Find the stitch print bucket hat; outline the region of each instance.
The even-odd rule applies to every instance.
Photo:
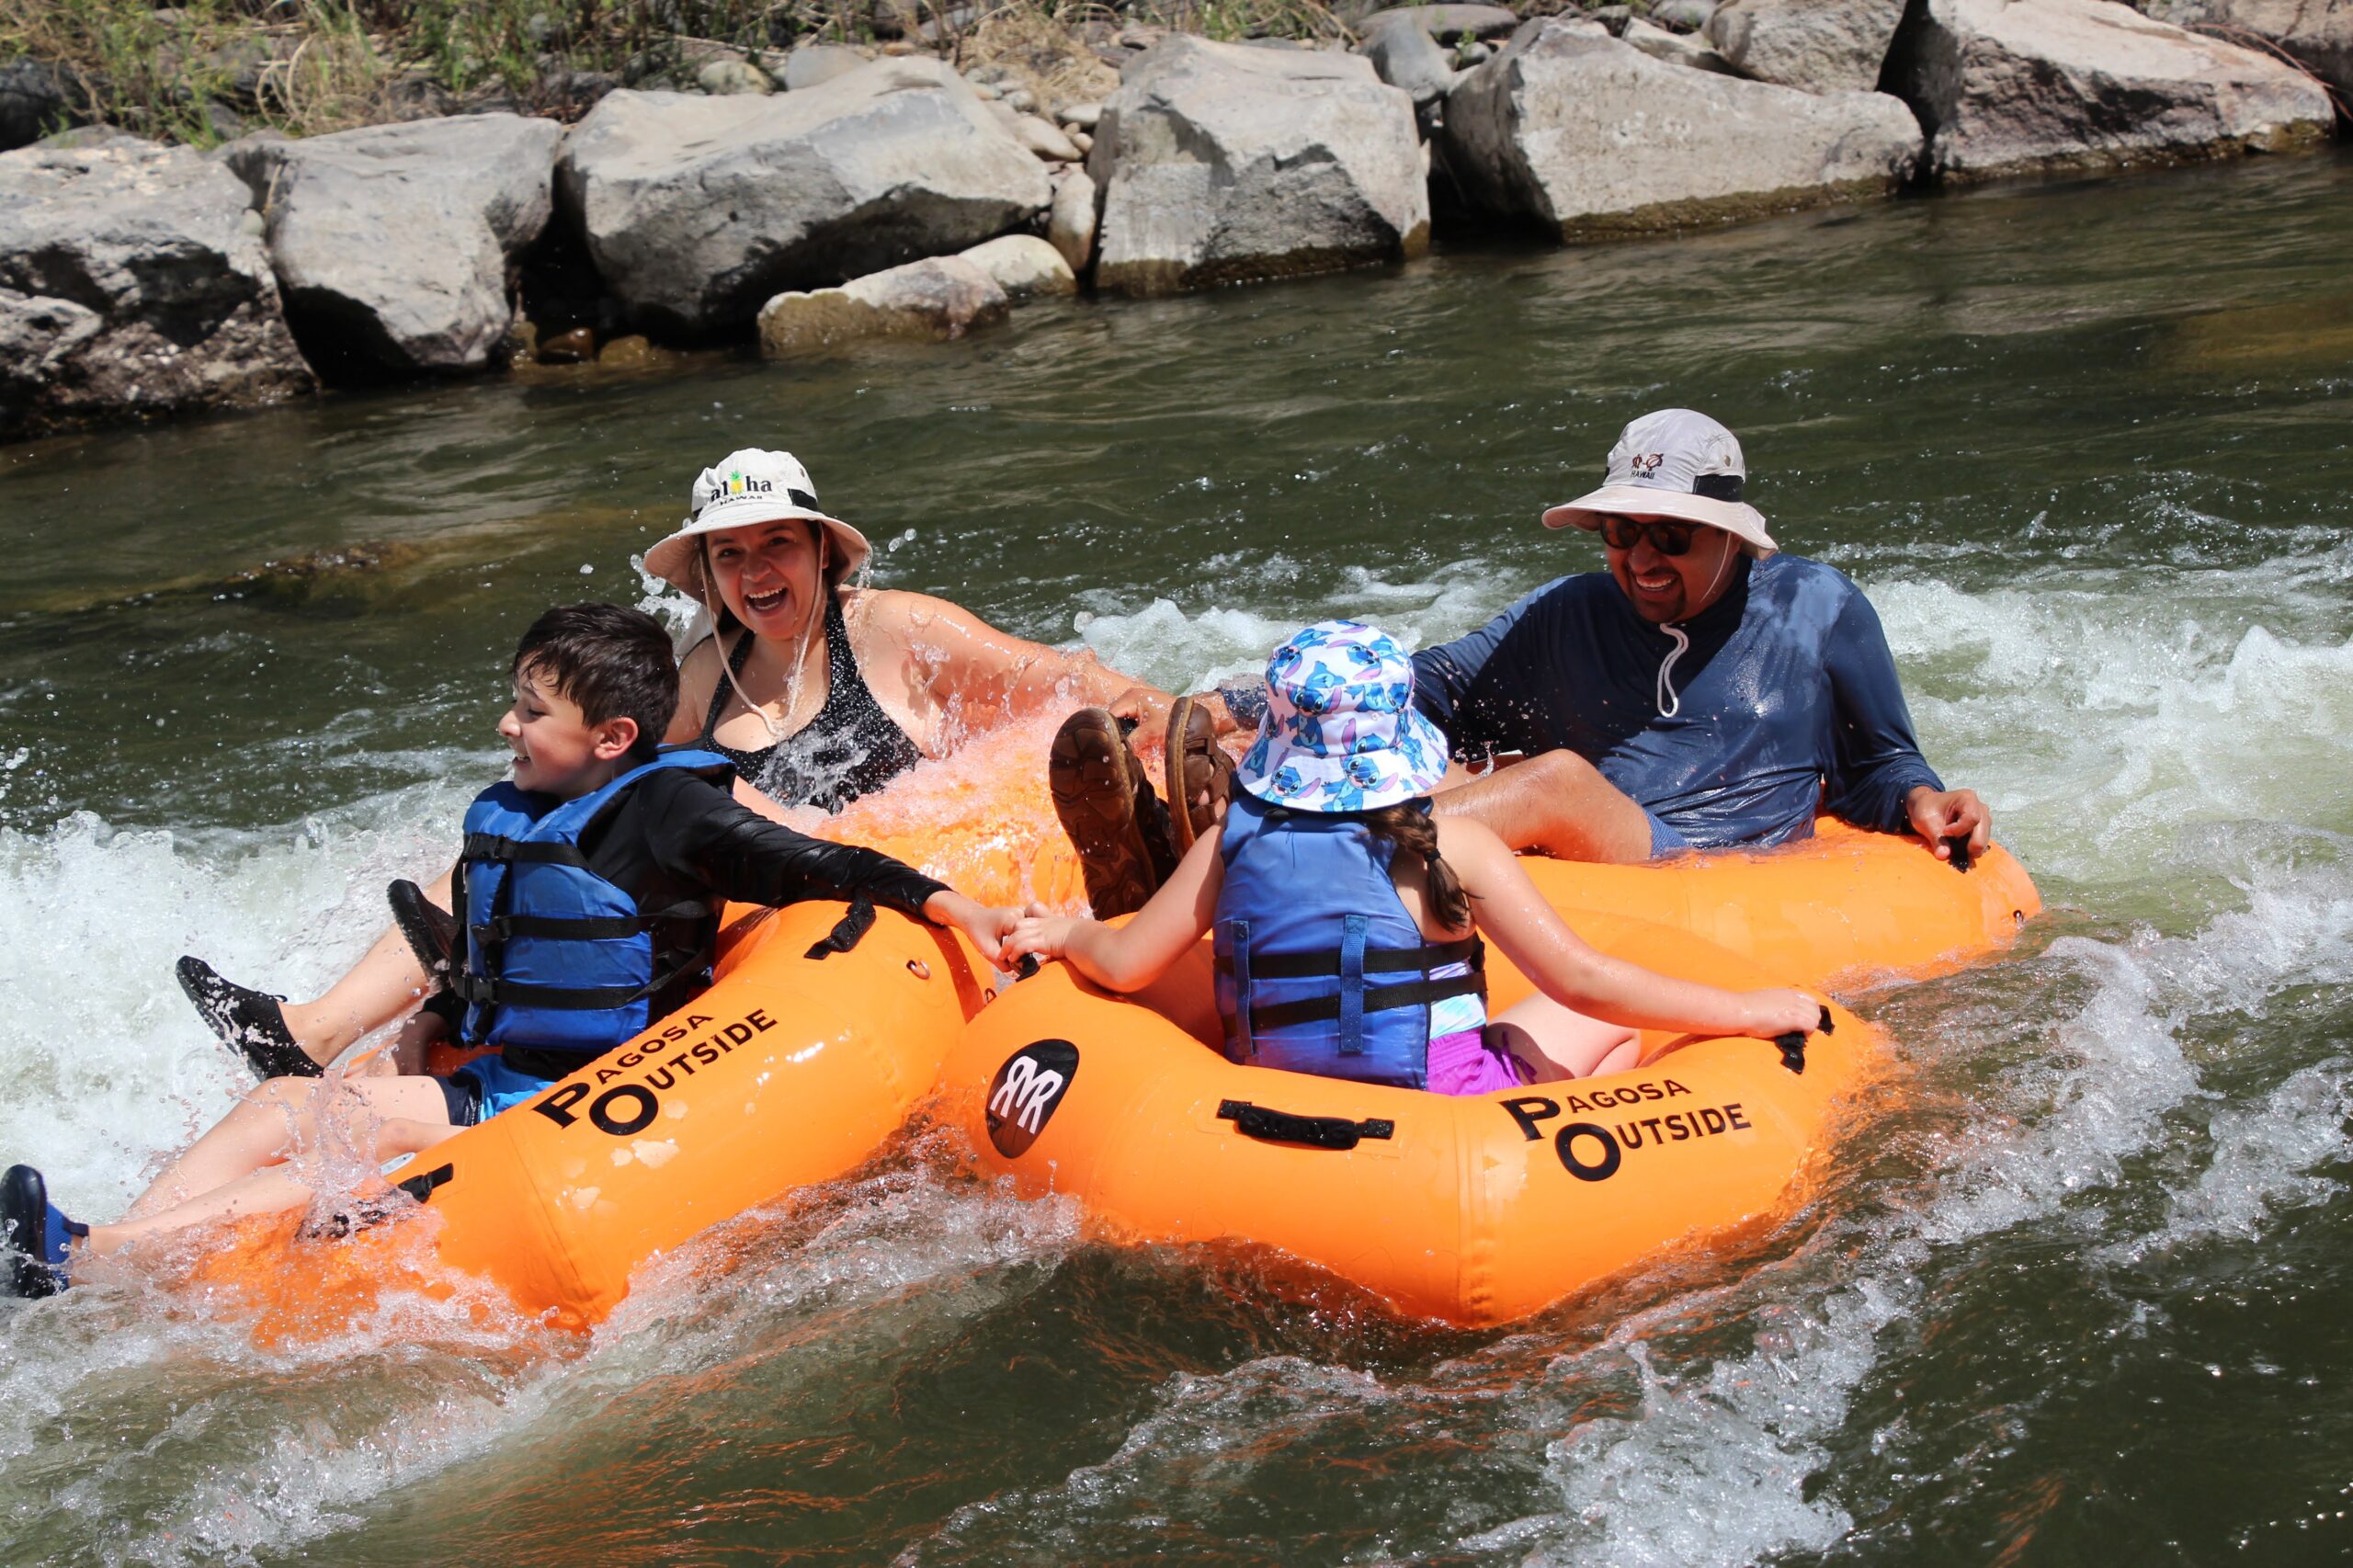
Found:
[[[1447,739],[1412,703],[1414,679],[1411,660],[1388,635],[1370,626],[1347,620],[1326,620],[1302,630],[1275,650],[1266,672],[1269,700],[1254,744],[1236,771],[1236,782],[1262,801],[1302,812],[1347,812],[1375,810],[1428,794],[1445,775],[1449,753]]]

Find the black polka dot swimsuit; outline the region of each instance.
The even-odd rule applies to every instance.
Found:
[[[912,768],[923,757],[919,748],[881,707],[858,669],[841,607],[835,602],[826,608],[825,625],[829,676],[827,698],[819,711],[801,730],[767,747],[743,751],[717,742],[713,732],[735,687],[723,676],[714,691],[698,744],[727,756],[744,778],[783,805],[808,805],[832,813]],[[739,677],[756,639],[748,631],[728,654],[728,669]]]

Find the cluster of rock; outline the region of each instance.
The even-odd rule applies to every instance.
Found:
[[[611,90],[574,127],[501,112],[370,128],[297,142],[266,134],[207,154],[90,132],[0,155],[0,432],[15,433],[102,413],[268,401],[327,377],[476,370],[514,351],[518,275],[551,244],[581,256],[613,323],[676,343],[756,337],[770,355],[802,354],[868,335],[951,337],[1090,280],[1097,291],[1147,295],[1408,259],[1427,247],[1433,210],[1535,223],[1566,239],[1658,231],[1888,193],[1919,178],[1952,182],[2279,149],[2325,137],[2335,111],[2324,85],[2280,56],[2233,40],[2265,40],[2351,88],[2353,0],[2156,0],[2203,32],[2106,0],[1654,0],[1645,18],[1619,5],[1525,21],[1497,5],[1414,6],[1366,17],[1356,51],[1170,36],[1131,51],[1102,102],[1057,104],[931,58],[808,49],[733,75],[704,62],[694,92]]]

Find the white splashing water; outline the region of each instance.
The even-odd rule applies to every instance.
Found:
[[[2353,981],[2353,820],[2344,754],[2353,740],[2353,651],[2279,584],[2236,574],[2175,584],[1963,592],[1941,584],[1870,583],[1908,678],[1927,748],[1950,780],[1985,789],[2031,866],[2076,884],[2147,890],[2187,857],[2234,880],[2230,906],[2120,940],[2066,937],[2044,962],[2086,994],[1997,1085],[1998,1108],[1941,1153],[1919,1209],[1861,1236],[1830,1284],[1803,1248],[1764,1284],[1803,1299],[1746,1350],[1698,1368],[1665,1367],[1643,1348],[1649,1320],[1629,1321],[1599,1349],[1563,1359],[1563,1378],[1622,1380],[1631,1414],[1565,1426],[1543,1401],[1528,1405],[1558,1504],[1506,1527],[1465,1532],[1462,1550],[1560,1562],[1732,1562],[1833,1544],[1851,1525],[1836,1493],[1806,1490],[1881,1358],[1880,1337],[1921,1306],[1917,1272],[1932,1250],[2076,1212],[2096,1233],[2131,1172],[2183,1115],[2203,1117],[2205,1140],[2167,1187],[2157,1224],[2107,1244],[2119,1263],[2260,1233],[2281,1214],[2328,1198],[2353,1102],[2353,1062],[2295,1063],[2252,1098],[2221,1101],[2189,1038],[2200,1019],[2263,1011],[2283,991]],[[381,926],[385,880],[440,869],[452,824],[484,772],[478,757],[452,753],[446,781],[261,833],[119,833],[85,814],[41,832],[0,832],[0,984],[16,1009],[1,1050],[0,1157],[40,1162],[66,1207],[103,1216],[119,1210],[154,1163],[225,1109],[242,1074],[188,1010],[170,974],[178,953],[199,951],[233,977],[302,995],[328,981]],[[196,1561],[287,1549],[344,1525],[358,1502],[544,1429],[584,1378],[623,1385],[669,1360],[709,1366],[743,1325],[813,1301],[874,1301],[926,1278],[975,1278],[1068,1244],[1068,1217],[945,1199],[917,1183],[877,1210],[884,1228],[795,1247],[724,1322],[688,1312],[660,1270],[580,1360],[480,1348],[499,1370],[423,1381],[413,1397],[261,1423],[228,1392],[212,1396],[244,1442],[169,1503],[107,1527],[107,1561]],[[99,1295],[40,1308],[40,1326],[0,1344],[0,1458],[37,1452],[65,1411],[102,1407],[109,1391],[193,1360],[335,1383],[335,1369],[256,1361],[233,1327]],[[1169,1386],[1113,1456],[1074,1475],[1053,1503],[1080,1543],[1096,1508],[1164,1470],[1173,1443],[1202,1467],[1263,1436],[1268,1397],[1287,1429],[1393,1396],[1374,1381],[1316,1363],[1283,1361]],[[1166,685],[1249,675],[1301,619],[1237,608],[1188,615],[1163,602],[1097,612],[1078,631],[1107,662]],[[1415,644],[1460,632],[1500,607],[1474,569],[1415,585],[1371,581],[1318,613],[1360,614]],[[106,1471],[58,1504],[96,1521],[128,1481]],[[363,1369],[386,1355],[382,1337],[323,1352]],[[2301,824],[2289,844],[2247,824]]]

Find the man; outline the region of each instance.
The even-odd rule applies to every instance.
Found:
[[[1852,582],[1831,566],[1779,552],[1760,513],[1742,500],[1745,467],[1737,439],[1712,418],[1671,408],[1632,421],[1611,450],[1603,487],[1542,515],[1548,528],[1576,526],[1603,534],[1607,571],[1555,579],[1475,631],[1415,655],[1415,703],[1450,739],[1458,761],[1491,765],[1476,777],[1458,767],[1435,799],[1438,812],[1479,819],[1513,846],[1572,858],[1631,864],[1693,848],[1776,845],[1808,836],[1818,811],[1881,831],[1918,833],[1943,859],[1961,837],[1973,856],[1988,846],[1991,812],[1972,790],[1948,790],[1921,756],[1877,614]],[[1201,818],[1215,755],[1207,732],[1256,719],[1238,690],[1179,700],[1170,726],[1171,778]],[[1158,821],[1139,766],[1113,764],[1117,735],[1104,714],[1093,733],[1097,777],[1137,779],[1126,841],[1160,850],[1149,827]],[[1063,786],[1078,770],[1063,761],[1056,790],[1096,889],[1101,878]],[[1119,908],[1138,882],[1157,883],[1138,849],[1124,856]],[[1132,692],[1114,706],[1150,720],[1156,694]]]
[[[1611,450],[1603,487],[1543,514],[1547,528],[1578,527],[1602,533],[1607,572],[1562,578],[1537,590],[1475,631],[1415,655],[1416,702],[1466,760],[1525,756],[1442,793],[1438,809],[1483,820],[1513,846],[1571,858],[1632,863],[1689,848],[1774,845],[1808,836],[1818,810],[1879,831],[1916,833],[1948,858],[1949,838],[1964,837],[1972,855],[1987,847],[1991,812],[1972,790],[1948,790],[1921,756],[1877,614],[1852,582],[1831,566],[1779,552],[1761,515],[1741,499],[1745,470],[1739,444],[1727,428],[1696,411],[1669,408],[1632,421]]]

